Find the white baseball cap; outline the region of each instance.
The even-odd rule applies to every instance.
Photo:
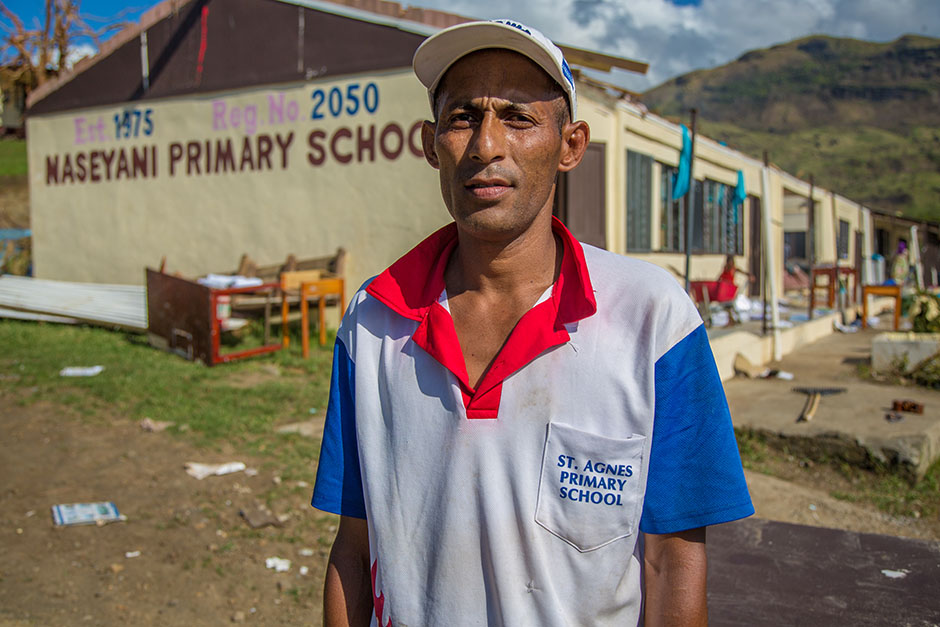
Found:
[[[435,92],[446,71],[458,60],[471,52],[493,48],[507,49],[523,55],[539,65],[566,92],[572,121],[577,119],[577,105],[575,84],[572,74],[561,50],[537,30],[510,19],[464,23],[443,30],[426,39],[418,48],[413,59],[413,68],[419,80],[428,90],[429,100],[433,109]]]

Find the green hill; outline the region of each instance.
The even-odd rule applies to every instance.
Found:
[[[814,36],[761,50],[750,51],[728,65],[682,75],[644,94],[644,101],[653,111],[670,118],[687,120],[690,107],[698,108],[701,132],[757,157],[766,149],[775,163],[802,178],[813,174],[819,184],[877,209],[899,211],[908,216],[940,221],[940,39],[908,35],[887,44]]]

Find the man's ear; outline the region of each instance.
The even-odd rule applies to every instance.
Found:
[[[434,168],[439,170],[439,161],[434,146],[436,126],[433,122],[425,120],[422,125],[421,136],[424,155],[428,163]]]
[[[581,161],[588,145],[590,141],[590,130],[588,124],[583,121],[578,121],[566,124],[562,131],[562,150],[558,168],[559,171],[566,172],[575,168]]]

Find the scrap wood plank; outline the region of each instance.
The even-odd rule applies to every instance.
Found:
[[[793,625],[825,625],[829,627],[865,625],[936,625],[940,619],[940,543],[899,537],[806,526],[752,518],[709,528],[708,533],[708,588],[710,624],[714,626]]]
[[[0,278],[0,307],[21,311],[70,318],[94,324],[114,326],[136,331],[147,331],[147,319],[146,292],[143,286],[82,283],[38,279],[3,274]]]

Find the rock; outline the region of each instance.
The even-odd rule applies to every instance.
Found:
[[[254,530],[269,525],[278,527],[282,526],[286,520],[281,520],[281,516],[275,516],[271,510],[262,504],[256,502],[254,506],[241,510],[239,513]]]
[[[734,357],[733,368],[736,375],[741,374],[749,378],[761,378],[766,374],[767,370],[766,368],[754,364],[743,355],[739,353]]]

